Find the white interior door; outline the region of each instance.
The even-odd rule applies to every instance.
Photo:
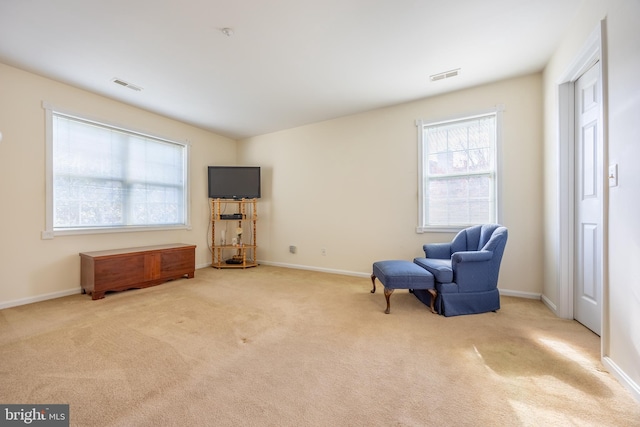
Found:
[[[575,82],[575,151],[575,236],[574,295],[574,318],[597,334],[601,335],[602,291],[603,284],[602,277],[603,229],[602,223],[604,154],[603,149],[601,114],[601,97],[599,64],[596,63]]]

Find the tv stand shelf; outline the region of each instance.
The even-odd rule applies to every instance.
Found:
[[[211,199],[211,217],[212,229],[211,233],[212,249],[212,267],[220,269],[227,268],[247,268],[257,266],[257,257],[256,230],[257,216],[256,199]]]

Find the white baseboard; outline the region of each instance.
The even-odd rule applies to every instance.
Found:
[[[640,402],[640,385],[636,384],[622,369],[620,369],[616,363],[608,357],[602,357],[602,362],[609,372],[616,377],[621,384],[631,392],[636,401]]]
[[[67,296],[81,293],[82,289],[80,287],[76,288],[70,289],[64,291],[60,291],[46,294],[9,301],[4,302],[0,302],[0,309],[8,308],[39,302],[47,300],[54,299]]]
[[[540,300],[541,298],[541,294],[528,292],[519,291],[506,289],[499,289],[499,291],[500,295],[517,297],[522,298]]]
[[[259,261],[259,264],[288,268],[306,270],[353,276],[366,278],[370,278],[371,273],[356,272],[344,270],[330,269],[318,267],[276,262],[264,261]],[[504,289],[498,289],[501,295],[518,297],[523,298],[539,300],[541,299],[541,294]]]
[[[36,296],[23,298],[15,300],[2,302],[0,300],[0,309],[2,309],[24,305],[43,301],[67,296],[81,293],[83,288],[79,287],[75,288]],[[210,267],[211,263],[196,266],[196,269]]]
[[[552,302],[549,298],[544,295],[542,295],[541,300],[557,317],[558,313],[556,304]]]
[[[346,270],[330,269],[318,267],[284,263],[265,261],[259,261],[257,262],[261,265],[265,265],[288,268],[294,269],[314,271],[321,272],[351,276],[367,278],[370,278],[371,273],[367,273],[355,272]]]
[[[347,270],[333,269],[319,267],[258,260],[258,264],[287,268],[320,272],[358,277],[366,278],[370,278],[370,273],[356,272]],[[67,290],[51,293],[4,302],[0,302],[0,309],[13,307],[71,295],[81,293],[81,287]],[[498,289],[501,295],[540,300],[541,296],[540,294],[504,289]],[[205,268],[210,267],[212,263],[198,264],[195,269]],[[546,301],[543,295],[543,301]]]

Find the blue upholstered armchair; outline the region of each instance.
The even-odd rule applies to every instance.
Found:
[[[446,316],[452,316],[497,311],[500,307],[500,298],[497,286],[500,266],[508,235],[508,229],[498,224],[488,224],[470,227],[459,232],[451,243],[436,243],[424,245],[425,258],[415,258],[414,262],[432,273],[437,294],[435,302],[436,311]],[[429,306],[431,295],[426,291],[414,290],[414,294],[423,302]]]

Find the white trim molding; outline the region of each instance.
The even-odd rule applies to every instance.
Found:
[[[505,109],[505,104],[498,104],[491,108],[448,117],[435,120],[427,120],[419,119],[415,120],[415,125],[418,133],[417,137],[418,145],[417,149],[418,167],[418,209],[416,233],[456,233],[463,229],[476,224],[456,225],[431,225],[425,224],[425,199],[426,195],[425,182],[425,163],[424,155],[425,153],[424,128],[428,126],[435,126],[478,118],[485,116],[495,116],[495,131],[496,129],[494,151],[495,165],[494,169],[495,195],[495,222],[502,223],[503,217],[502,190],[503,190],[502,177],[502,138],[503,116]]]
[[[508,296],[521,298],[537,300],[541,300],[541,294],[537,293],[528,292],[513,290],[506,289],[502,289],[498,288],[500,296]]]
[[[20,306],[43,301],[59,298],[82,293],[82,289],[79,287],[61,291],[44,294],[32,297],[28,297],[4,302],[0,302],[0,309],[3,309]]]
[[[640,402],[640,385],[636,383],[621,369],[618,366],[613,360],[606,356],[602,358],[602,363],[613,376],[617,378],[620,383],[631,392],[636,401]]]
[[[125,232],[182,230],[192,230],[191,219],[191,155],[192,143],[188,140],[183,142],[136,129],[129,126],[124,126],[58,107],[46,101],[42,101],[42,107],[45,113],[45,228],[41,232],[41,240],[49,240],[59,236],[90,234],[119,233]],[[55,116],[64,116],[69,119],[100,126],[104,128],[176,145],[183,148],[183,166],[182,164],[184,188],[183,202],[184,206],[184,223],[172,225],[146,225],[106,227],[96,226],[97,227],[54,229],[54,193],[53,184],[54,178],[53,137],[53,121]]]
[[[364,273],[345,270],[334,269],[330,269],[319,267],[302,265],[285,263],[265,261],[258,260],[258,265],[263,265],[279,267],[294,269],[320,272],[350,276],[361,277],[366,278],[370,278],[371,273]]]
[[[559,118],[558,123],[558,146],[559,172],[558,188],[559,224],[557,248],[559,256],[557,308],[556,314],[563,318],[573,318],[573,278],[574,206],[573,201],[575,196],[573,182],[575,160],[574,155],[574,82],[587,70],[599,61],[602,70],[602,42],[604,30],[604,21],[601,21],[597,27],[593,30],[571,64],[565,71],[557,83],[558,89]],[[603,73],[601,71],[602,86],[604,92],[605,88]]]
[[[557,190],[559,211],[557,251],[558,255],[557,263],[558,267],[557,276],[558,281],[556,315],[561,318],[574,319],[574,241],[575,237],[574,206],[575,191],[573,186],[575,166],[574,117],[574,83],[583,73],[596,64],[600,69],[601,91],[602,99],[600,113],[601,126],[599,132],[603,142],[603,159],[604,177],[607,177],[608,152],[607,127],[607,105],[606,20],[601,20],[587,38],[583,46],[557,82],[559,114],[558,127],[558,186]],[[607,249],[608,231],[607,226],[608,184],[604,182],[602,200],[602,235],[603,249],[600,272],[602,284],[601,341],[601,358],[604,364],[609,347],[608,318],[608,294]]]

